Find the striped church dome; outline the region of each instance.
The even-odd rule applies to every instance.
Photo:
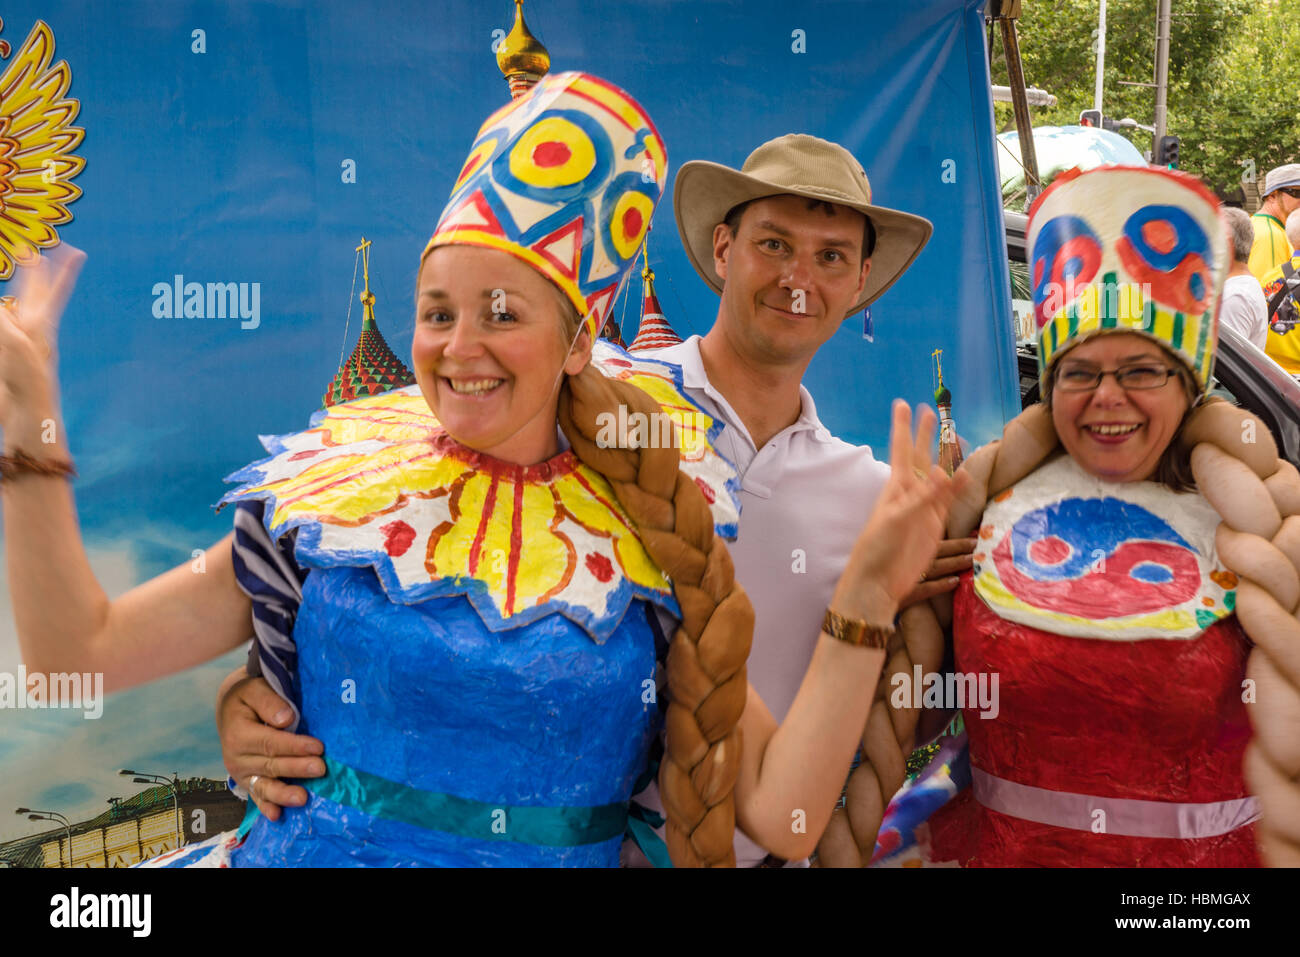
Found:
[[[327,408],[363,396],[371,396],[414,384],[416,380],[413,374],[390,348],[378,327],[373,310],[375,298],[368,285],[368,248],[370,243],[364,239],[357,251],[363,255],[365,274],[365,287],[360,299],[364,307],[363,325],[357,344],[349,357],[340,367],[323,397],[323,407]]]
[[[665,348],[682,342],[664,315],[656,296],[653,285],[654,273],[646,263],[642,271],[644,286],[644,293],[642,314],[637,334],[628,348],[629,352],[647,351]]]

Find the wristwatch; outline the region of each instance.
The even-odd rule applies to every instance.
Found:
[[[847,618],[828,608],[822,624],[822,631],[834,638],[855,646],[885,649],[897,630],[893,626],[885,627],[869,624],[863,620]]]

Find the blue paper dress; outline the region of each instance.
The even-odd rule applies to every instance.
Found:
[[[537,466],[512,466],[460,447],[436,423],[415,386],[324,410],[306,432],[264,440],[272,456],[232,476],[245,484],[225,498],[237,503],[235,565],[239,584],[253,599],[257,662],[266,679],[298,710],[297,730],[324,741],[327,774],[304,782],[310,801],[271,823],[252,809],[241,830],[156,859],[156,866],[617,866],[631,797],[653,770],[651,751],[661,726],[663,633],[678,611],[669,582],[649,558],[607,482],[567,451]],[[682,464],[711,502],[719,534],[734,537],[738,515],[735,471],[711,446],[719,428],[682,395],[679,369],[601,345],[595,361],[608,374],[630,379],[672,408],[693,410],[682,428]]]

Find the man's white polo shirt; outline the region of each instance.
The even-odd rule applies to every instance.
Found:
[[[738,580],[747,593],[755,609],[755,630],[747,676],[778,722],[783,721],[801,684],[819,636],[824,613],[855,542],[890,474],[887,464],[877,461],[868,446],[854,446],[834,437],[818,419],[811,394],[800,386],[802,407],[799,419],[758,449],[731,405],[708,381],[699,352],[700,337],[693,336],[681,344],[642,355],[681,366],[686,393],[725,426],[715,446],[737,467],[742,479],[739,539],[730,546]],[[737,866],[754,866],[767,853],[737,830]]]

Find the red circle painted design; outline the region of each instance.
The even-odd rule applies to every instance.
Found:
[[[644,220],[642,212],[634,207],[630,207],[624,211],[622,219],[622,227],[625,238],[634,239],[640,236],[643,226]]]
[[[532,155],[533,162],[540,168],[552,168],[561,166],[568,162],[572,154],[570,149],[566,144],[556,141],[547,141],[536,145]]]
[[[1030,557],[1036,562],[1042,565],[1056,565],[1062,563],[1070,556],[1072,549],[1068,544],[1057,536],[1052,535],[1035,541],[1029,548]]]
[[[1154,220],[1146,223],[1142,226],[1142,235],[1144,240],[1152,249],[1161,254],[1167,254],[1173,250],[1177,242],[1177,236],[1170,222],[1159,220]]]

